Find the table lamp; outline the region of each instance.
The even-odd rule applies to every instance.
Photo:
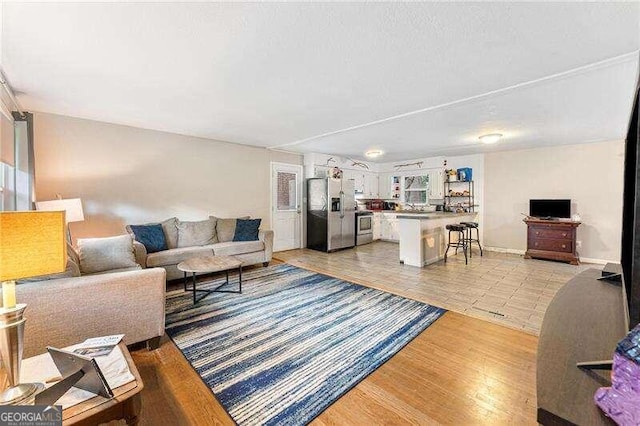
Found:
[[[61,211],[53,212],[0,212],[0,280],[2,284],[2,299],[3,305],[0,309],[0,370],[7,375],[9,388],[0,392],[0,405],[16,404],[27,400],[40,390],[44,388],[43,384],[32,383],[20,384],[20,372],[23,350],[23,341],[25,322],[23,315],[27,304],[16,304],[15,280],[29,277],[62,272],[66,268],[65,213]]]
[[[66,215],[66,224],[84,221],[84,217],[81,199],[79,198],[75,198],[71,199],[59,199],[47,201],[42,201],[36,202],[36,210],[41,211],[64,211]],[[69,242],[71,242],[71,234],[70,227],[67,227],[68,232]]]

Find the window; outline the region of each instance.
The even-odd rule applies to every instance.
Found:
[[[15,210],[15,191],[14,193],[15,185],[15,173],[14,169],[11,165],[1,162],[0,163],[0,211],[11,211]]]
[[[14,124],[3,113],[0,117],[0,211],[9,211],[16,210],[16,201],[15,192],[16,188],[15,181],[15,170],[14,166],[16,159],[14,140]]]
[[[416,204],[428,204],[429,179],[428,175],[414,175],[412,176],[404,176],[403,193],[403,200],[405,203]]]
[[[277,173],[277,209],[280,211],[285,211],[296,210],[298,205],[296,197],[297,196],[296,185],[296,180],[297,176],[296,173],[291,173],[279,171]]]

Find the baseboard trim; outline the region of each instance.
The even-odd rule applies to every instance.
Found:
[[[600,259],[595,258],[579,257],[580,263],[599,264],[604,265],[611,262],[616,263],[620,263],[619,261],[615,261]]]
[[[511,254],[524,255],[526,250],[515,249],[496,247],[492,247],[486,246],[488,247],[483,247],[484,250],[501,253],[507,253]],[[615,263],[619,263],[619,261],[615,261],[595,258],[579,257],[580,262],[583,263],[595,264],[604,265],[611,262]]]
[[[497,247],[483,246],[483,250],[484,250],[501,253],[507,253],[511,254],[524,255],[525,251],[525,250],[514,249]]]

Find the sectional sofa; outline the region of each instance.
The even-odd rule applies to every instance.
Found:
[[[256,241],[233,241],[237,219],[216,218],[212,216],[205,220],[189,222],[181,221],[174,217],[160,223],[164,232],[167,249],[151,253],[147,253],[145,246],[138,241],[134,241],[137,262],[144,268],[150,268],[159,267],[165,269],[167,280],[183,278],[183,272],[177,269],[177,264],[192,257],[220,255],[231,255],[242,261],[245,266],[260,264],[267,266],[272,259],[273,243],[273,231],[267,230],[260,230]],[[129,224],[126,229],[135,239],[135,234]],[[248,219],[244,217],[238,219]]]
[[[19,303],[26,303],[24,345],[24,358],[46,352],[47,345],[60,348],[81,342],[88,338],[114,334],[125,334],[124,343],[129,344],[147,341],[150,348],[156,348],[164,333],[166,272],[161,268],[144,269],[134,264],[128,267],[102,270],[97,272],[81,271],[79,254],[71,247],[67,246],[67,270],[60,274],[18,281],[16,296]],[[135,254],[130,253],[131,263]]]

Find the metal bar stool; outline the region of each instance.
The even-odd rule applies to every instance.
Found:
[[[461,222],[459,223],[466,226],[466,237],[465,237],[469,250],[469,257],[472,257],[472,249],[471,247],[473,242],[476,242],[480,250],[481,258],[483,255],[483,251],[481,245],[479,241],[479,224],[476,222]],[[472,238],[472,231],[474,228],[476,231],[476,238]]]
[[[466,231],[466,226],[462,224],[450,224],[445,226],[448,231],[448,241],[447,248],[444,255],[444,261],[446,264],[448,251],[450,247],[455,247],[457,255],[458,248],[462,248],[464,253],[465,259],[465,264],[469,263],[468,262],[467,253],[467,239],[465,235]],[[451,241],[451,236],[452,232],[458,232],[458,240],[454,242]]]

